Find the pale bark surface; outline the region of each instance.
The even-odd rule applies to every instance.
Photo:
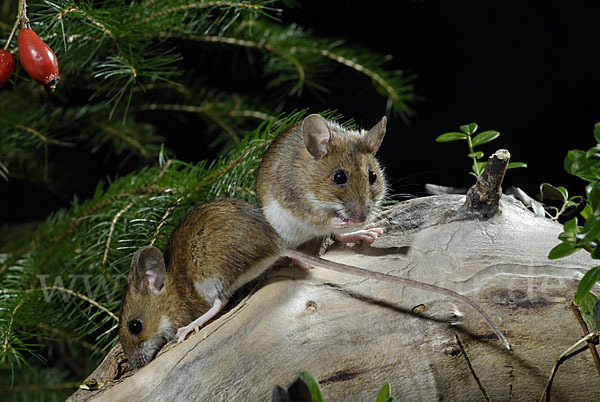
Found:
[[[488,220],[469,218],[462,208],[465,196],[448,195],[420,198],[401,203],[388,212],[386,233],[370,247],[336,247],[328,251],[324,258],[441,286],[457,291],[479,302],[506,335],[514,350],[507,351],[480,316],[469,307],[432,293],[315,268],[307,272],[291,268],[272,269],[240,304],[181,344],[169,348],[136,374],[98,391],[78,391],[72,399],[126,400],[267,401],[275,385],[289,386],[300,370],[307,370],[320,381],[326,401],[374,401],[381,385],[390,381],[395,396],[401,401],[475,401],[484,399],[459,351],[453,334],[458,333],[475,370],[493,401],[534,401],[540,397],[555,359],[583,335],[568,304],[583,273],[595,264],[583,251],[556,261],[547,260],[548,251],[559,242],[560,224],[536,216],[511,197],[502,196],[501,213]],[[600,401],[600,385],[589,352],[578,355],[561,366],[552,389],[553,401]]]

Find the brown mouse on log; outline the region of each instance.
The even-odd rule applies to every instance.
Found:
[[[385,136],[387,120],[385,116],[370,130],[349,130],[316,114],[311,114],[278,135],[271,143],[264,155],[258,171],[256,190],[257,200],[267,220],[289,247],[294,248],[312,239],[335,233],[335,239],[343,243],[370,243],[383,233],[382,229],[369,225],[387,191],[386,181],[383,172],[375,156]]]
[[[308,264],[373,279],[388,281],[445,295],[469,304],[481,314],[508,349],[509,345],[505,337],[481,307],[469,299],[448,289],[329,261],[290,249],[269,224],[259,209],[243,201],[232,198],[221,198],[196,207],[182,221],[173,233],[167,245],[164,258],[160,250],[152,246],[141,247],[133,256],[127,286],[122,304],[119,327],[120,341],[131,365],[137,369],[147,364],[164,344],[176,337],[180,343],[190,332],[196,331],[221,311],[234,291],[257,277],[282,257],[289,257]]]

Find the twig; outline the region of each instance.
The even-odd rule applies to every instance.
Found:
[[[60,10],[60,11],[57,15],[57,20],[61,20],[66,14],[70,13],[74,13],[82,15],[90,24],[100,29],[101,31],[118,45],[117,40],[115,36],[106,26],[95,19],[83,10],[72,6],[69,6],[64,9]]]
[[[163,168],[155,179],[151,186],[155,186],[158,181],[162,178],[168,168],[169,168],[173,161],[173,159],[168,159]]]
[[[456,333],[454,335],[460,350],[467,364],[469,369],[472,376],[476,382],[478,387],[482,393],[486,401],[491,402],[489,395],[475,372],[470,360],[462,343],[459,337]]]
[[[61,286],[44,286],[37,288],[31,288],[24,291],[25,294],[32,293],[38,291],[56,290],[58,291],[67,293],[71,295],[79,298],[93,305],[106,313],[118,322],[118,317],[107,308],[102,305],[96,301],[80,293],[78,293],[70,289],[65,288]],[[21,307],[25,299],[23,299],[15,308],[12,313],[11,321],[9,323],[8,329],[6,333],[7,338],[12,324],[12,319],[17,309]],[[18,290],[8,289],[0,289],[0,294],[18,294]],[[5,351],[5,345],[3,347],[3,351]],[[5,344],[8,342],[5,339]]]
[[[589,330],[578,308],[572,300],[570,306],[577,319],[579,323],[582,328],[584,335],[589,335]],[[597,351],[596,347],[593,343],[589,342],[588,347],[592,355],[593,360],[597,371],[600,377],[600,358]]]
[[[106,242],[104,255],[101,264],[103,266],[106,264],[111,241],[114,230],[119,217],[123,214],[137,202],[140,200],[138,199],[133,201],[128,204],[115,215],[112,220],[108,236]]]
[[[594,342],[598,342],[598,331],[593,331],[595,332],[590,333],[579,340],[573,345],[560,355],[556,361],[552,369],[550,377],[549,377],[545,388],[540,398],[540,402],[547,401],[545,402],[550,402],[550,393],[553,380],[557,372],[559,366],[564,362],[570,358],[584,351],[588,348],[587,345],[583,346],[579,346],[583,343]]]
[[[181,195],[174,203],[174,204],[169,207],[159,222],[152,239],[149,244],[150,245],[154,245],[154,244],[158,237],[160,231],[166,222],[166,219],[170,214],[179,204],[183,199],[187,197],[187,195]]]
[[[5,338],[3,343],[2,350],[3,354],[6,354],[11,331],[14,320],[15,315],[17,310],[22,306],[25,300],[26,299],[22,299],[13,310],[11,314],[10,320],[6,331],[5,334]]]
[[[8,50],[11,42],[16,32],[19,25],[23,22],[28,23],[28,20],[26,15],[26,11],[27,5],[25,0],[19,0],[17,17],[14,24],[11,32],[4,46],[4,50]]]
[[[286,60],[295,66],[298,74],[298,80],[303,83],[305,82],[306,72],[300,61],[280,48],[269,43],[265,43],[231,37],[203,35],[173,34],[161,32],[161,37],[174,38],[180,38],[186,40],[192,40],[213,43],[225,44],[260,50],[266,50]]]
[[[114,320],[118,322],[118,317],[112,312],[107,308],[102,305],[96,301],[82,294],[66,288],[59,286],[47,286],[28,290],[27,292],[39,291],[52,290],[59,290],[57,291],[68,293],[81,299],[93,305],[108,314]]]
[[[171,13],[180,12],[188,9],[203,8],[218,6],[224,7],[224,6],[245,8],[256,11],[260,11],[261,7],[253,4],[248,4],[239,2],[223,1],[206,1],[208,2],[193,3],[181,5],[179,6],[161,10],[146,18],[143,22],[146,23],[155,18],[163,15]]]

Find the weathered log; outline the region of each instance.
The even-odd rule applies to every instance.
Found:
[[[179,345],[168,345],[154,361],[133,375],[95,391],[79,390],[70,400],[176,400],[269,401],[274,385],[289,386],[300,370],[307,370],[320,381],[326,401],[374,400],[383,383],[390,382],[394,393],[404,401],[445,400],[477,401],[483,397],[453,337],[458,334],[483,387],[493,400],[538,400],[557,356],[583,336],[580,327],[568,305],[579,279],[594,263],[581,251],[561,260],[547,260],[548,251],[556,244],[561,225],[533,214],[510,196],[501,197],[501,212],[489,219],[474,218],[464,211],[465,196],[450,195],[421,198],[403,202],[386,212],[386,233],[371,246],[333,246],[324,258],[450,288],[479,302],[505,333],[514,350],[508,352],[474,310],[438,295],[316,268],[307,272],[291,268],[271,269],[242,302]],[[590,353],[583,353],[562,365],[553,383],[553,400],[567,401],[600,400],[600,390]],[[115,373],[95,373],[98,378]]]

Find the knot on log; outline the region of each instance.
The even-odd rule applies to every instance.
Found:
[[[468,190],[464,207],[469,214],[473,214],[485,218],[490,218],[497,214],[500,210],[499,203],[502,193],[501,187],[505,172],[510,159],[510,154],[506,149],[501,149],[491,155],[482,174],[478,179],[475,185]]]

